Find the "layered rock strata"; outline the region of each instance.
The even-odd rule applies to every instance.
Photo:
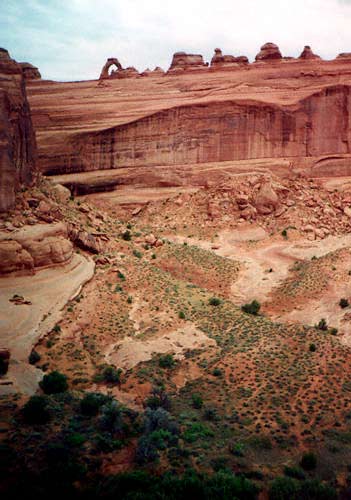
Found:
[[[32,125],[30,110],[26,94],[24,73],[21,65],[13,60],[5,49],[0,49],[0,212],[6,211],[14,205],[15,199],[15,193],[19,188],[21,184],[29,185],[32,181],[35,170],[36,146],[35,137]]]

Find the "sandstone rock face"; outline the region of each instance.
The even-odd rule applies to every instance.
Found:
[[[260,51],[256,56],[255,60],[258,61],[267,61],[278,60],[282,59],[282,55],[280,51],[278,46],[275,44],[271,42],[267,43],[262,46]]]
[[[299,59],[320,59],[320,56],[314,54],[310,46],[306,45],[303,50],[299,57]]]
[[[188,54],[184,52],[178,52],[173,55],[171,65],[169,71],[178,70],[182,71],[187,70],[207,68],[207,64],[203,60],[203,56],[198,54]]]
[[[215,52],[215,53],[211,60],[211,67],[214,68],[229,66],[239,64],[248,64],[249,62],[248,58],[245,56],[241,56],[237,57],[230,55],[223,55],[221,49],[217,48],[216,47]]]
[[[72,138],[68,154],[62,156],[64,168],[57,168],[56,172],[73,171],[84,171],[131,166],[189,164],[261,158],[318,156],[330,153],[348,153],[351,149],[351,129],[345,117],[351,115],[351,87],[340,85],[326,88],[300,101],[296,107],[270,105],[259,101],[245,102],[219,102],[186,106],[168,110],[128,124],[111,128],[97,133],[84,133]],[[54,164],[49,171],[54,172]]]
[[[12,60],[5,49],[0,49],[0,211],[6,211],[13,206],[15,199],[15,193],[21,183],[27,185],[31,183],[35,167],[36,147],[29,106],[26,95],[25,82],[21,65]]]
[[[0,233],[0,275],[13,272],[30,273],[34,273],[36,268],[50,267],[69,262],[73,254],[73,248],[72,243],[68,240],[67,229],[65,223],[58,223],[54,224],[38,224],[34,226],[26,226],[9,234]]]
[[[25,80],[41,79],[41,75],[37,67],[27,62],[22,62],[20,63],[19,63],[22,68],[23,73]]]
[[[201,186],[210,169],[196,166],[202,163],[246,161],[272,159],[271,171],[278,172],[278,161],[285,163],[284,174],[297,168],[310,173],[311,166],[325,157],[338,158],[338,165],[332,160],[322,168],[336,172],[351,170],[344,158],[351,154],[349,142],[349,91],[351,80],[348,57],[328,61],[312,58],[309,50],[305,50],[306,57],[280,63],[267,59],[264,63],[242,64],[225,62],[226,58],[218,48],[213,66],[205,68],[202,59],[195,58],[193,70],[191,65],[172,70],[170,74],[163,74],[161,69],[143,78],[112,78],[98,86],[95,82],[56,83],[39,80],[27,82],[39,148],[39,170],[48,174],[66,174],[104,169],[119,169],[118,177],[105,182],[102,174],[98,182],[91,186],[92,191],[116,189],[117,184],[134,184],[152,186],[164,166],[174,166],[165,170],[171,184],[182,171],[181,185],[189,185],[189,179],[201,179]],[[87,184],[80,186],[73,177],[65,179],[65,185],[74,188],[78,194],[84,194]],[[188,165],[192,165],[192,174],[187,177],[185,172]],[[186,62],[183,53],[175,59]],[[323,166],[319,163],[313,171]]]

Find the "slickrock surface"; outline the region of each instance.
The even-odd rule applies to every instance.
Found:
[[[290,171],[302,167],[307,160],[310,167],[325,157],[336,157],[342,161],[350,152],[349,126],[351,70],[350,59],[341,57],[331,61],[307,58],[291,60],[283,59],[229,67],[218,65],[208,68],[143,78],[109,79],[101,81],[62,83],[36,80],[28,81],[28,89],[38,141],[40,170],[50,174],[64,174],[103,169],[145,168],[143,178],[146,186],[156,167],[169,166],[168,175],[173,175],[176,166],[189,170],[207,163],[219,163],[242,160],[283,159],[290,161]],[[348,158],[343,168],[350,168]]]
[[[25,226],[10,233],[0,232],[0,275],[12,272],[21,272],[24,274],[32,274],[38,268],[49,267],[69,262],[73,254],[73,246],[68,237],[66,224],[61,222],[52,224],[38,224],[31,226]]]
[[[40,271],[30,278],[26,277],[1,277],[0,282],[0,345],[9,349],[11,353],[10,367],[5,382],[12,381],[10,385],[0,385],[0,394],[7,392],[14,392],[20,388],[23,392],[34,393],[37,389],[37,384],[42,376],[42,372],[28,364],[28,357],[33,346],[39,339],[54,327],[61,317],[61,312],[67,301],[78,294],[82,286],[93,277],[94,269],[94,262],[82,256],[75,254],[71,261],[65,266]],[[30,304],[17,305],[9,300],[15,295],[22,295]]]
[[[11,59],[6,49],[0,49],[0,168],[0,212],[5,211],[14,205],[15,199],[15,193],[20,184],[30,184],[35,173],[36,146],[29,106],[26,95],[24,72],[21,65]]]

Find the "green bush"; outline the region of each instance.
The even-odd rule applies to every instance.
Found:
[[[309,351],[311,352],[315,352],[316,350],[316,345],[313,343],[311,343],[309,347]]]
[[[201,395],[199,394],[192,394],[192,406],[196,409],[201,409],[203,405],[203,399]]]
[[[123,234],[122,232],[122,236],[123,240],[128,241],[132,240],[131,239],[131,232],[128,230],[126,230]]]
[[[303,470],[299,467],[295,466],[285,466],[284,470],[284,474],[289,477],[296,479],[303,480],[305,479],[305,474]]]
[[[31,365],[33,365],[38,362],[40,361],[41,357],[39,353],[33,349],[30,354],[28,360]]]
[[[209,305],[214,306],[219,306],[222,302],[220,298],[215,297],[211,297],[209,300]]]
[[[106,382],[112,384],[119,384],[121,379],[122,370],[118,369],[111,365],[105,367],[102,373],[103,379]]]
[[[158,361],[160,367],[165,369],[174,367],[176,363],[172,354],[161,355]]]
[[[48,400],[46,396],[42,396],[34,395],[27,401],[22,410],[22,414],[25,422],[29,424],[43,424],[47,423],[50,419],[50,414],[47,408],[48,404]]]
[[[104,395],[100,393],[86,393],[83,398],[80,402],[80,410],[83,415],[89,416],[93,416],[97,415],[101,407],[102,406],[107,403],[110,399],[109,397]]]
[[[269,490],[269,500],[298,500],[299,485],[297,481],[291,478],[287,477],[277,477],[272,483]]]
[[[63,392],[68,389],[67,376],[57,371],[53,371],[47,375],[45,375],[39,385],[45,394],[54,394]]]
[[[319,322],[316,327],[320,330],[325,331],[329,330],[328,329],[328,326],[326,321],[325,318],[322,318]]]
[[[137,250],[133,250],[133,255],[138,258],[140,258],[138,259],[142,258],[142,254],[141,252]]]
[[[180,319],[185,319],[186,317],[184,311],[179,311],[178,316]]]
[[[254,300],[250,303],[244,304],[241,308],[243,312],[254,315],[256,315],[258,314],[261,307],[260,303],[256,300]]]
[[[315,469],[317,464],[317,459],[316,455],[312,452],[307,452],[303,454],[303,455],[300,462],[300,466],[305,470],[310,471]]]
[[[339,306],[342,308],[346,308],[349,307],[349,301],[347,299],[343,298],[341,298],[339,302]]]

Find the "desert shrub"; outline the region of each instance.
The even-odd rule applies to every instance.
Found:
[[[148,435],[144,435],[138,440],[138,445],[136,450],[135,459],[137,463],[141,465],[156,461],[159,457],[159,454],[157,448]]]
[[[123,234],[122,232],[122,236],[123,240],[128,241],[132,240],[131,239],[131,232],[128,230],[126,230]]]
[[[349,305],[349,301],[347,299],[343,298],[341,298],[339,302],[339,306],[342,308],[347,308]]]
[[[214,306],[219,306],[221,303],[222,302],[220,298],[215,297],[211,297],[209,300],[209,305]]]
[[[22,414],[25,422],[29,424],[43,424],[47,423],[50,419],[50,414],[47,408],[48,404],[48,400],[46,396],[42,396],[34,395],[27,401],[22,410]]]
[[[154,387],[152,390],[151,394],[146,400],[146,406],[154,410],[158,408],[162,408],[166,410],[170,410],[171,403],[168,395],[165,390],[161,387]]]
[[[118,278],[122,281],[126,281],[126,278],[124,274],[119,270],[118,269],[117,274]]]
[[[243,444],[244,443],[236,442],[230,442],[228,446],[229,452],[233,455],[239,457],[243,457],[245,448]]]
[[[192,406],[196,409],[201,409],[203,405],[203,399],[201,395],[199,394],[192,394],[191,399],[192,397]]]
[[[158,362],[160,367],[165,369],[168,368],[173,368],[176,363],[172,354],[167,354],[160,356],[160,357]]]
[[[310,353],[311,352],[315,352],[316,350],[316,345],[313,343],[312,342],[309,346]]]
[[[284,474],[289,477],[301,480],[304,480],[305,478],[305,474],[303,470],[299,467],[295,466],[285,466],[284,469]]]
[[[80,402],[80,412],[84,415],[89,416],[93,416],[97,415],[101,407],[109,401],[110,401],[110,398],[100,393],[94,393],[90,392],[85,394],[83,398]]]
[[[219,420],[217,409],[213,407],[206,407],[204,411],[204,418],[207,420],[211,421],[215,421]]]
[[[243,312],[254,315],[256,315],[258,314],[261,307],[260,303],[256,300],[254,300],[250,303],[244,304],[241,308]]]
[[[312,452],[308,452],[304,453],[300,461],[300,465],[303,469],[307,471],[314,470],[316,467],[317,463],[317,459],[316,455]]]
[[[149,434],[154,431],[162,429],[166,430],[175,435],[179,434],[179,428],[176,422],[169,412],[161,408],[154,410],[147,408],[145,412],[144,423],[144,430],[145,434]]]
[[[45,375],[39,385],[45,394],[54,394],[63,392],[68,389],[67,376],[57,371],[53,371],[47,375]]]
[[[137,250],[133,250],[133,255],[138,258],[140,258],[138,259],[142,258],[142,254],[141,252]]]
[[[286,240],[287,238],[287,236],[288,234],[286,229],[285,229],[283,230],[282,230],[281,234]]]
[[[199,439],[202,439],[213,436],[213,431],[209,428],[203,424],[199,422],[194,422],[196,423],[193,423],[183,432],[182,437],[185,441],[189,443],[193,443]]]
[[[296,480],[288,477],[277,477],[272,483],[269,490],[269,500],[298,500],[299,485]]]
[[[122,371],[121,369],[118,369],[111,365],[105,367],[102,373],[103,379],[105,382],[110,383],[116,384],[120,383],[120,382]]]
[[[330,334],[333,335],[337,335],[338,331],[338,329],[334,327],[330,329]]]
[[[178,316],[180,319],[185,319],[186,316],[185,315],[184,311],[179,311]]]
[[[33,365],[38,362],[40,361],[41,357],[39,353],[35,350],[33,349],[30,354],[28,360],[31,365]]]
[[[326,321],[325,318],[322,318],[317,325],[317,327],[319,330],[326,331],[328,330],[328,326]]]
[[[120,406],[117,401],[112,400],[114,401],[110,401],[101,407],[101,413],[99,421],[99,424],[102,430],[107,431],[113,433],[121,432],[123,427],[123,414]]]
[[[219,377],[223,375],[221,374],[223,374],[221,369],[219,368],[214,368],[212,372],[213,376]]]
[[[128,296],[127,301],[128,304],[131,304],[133,301],[133,297],[132,296]]]

